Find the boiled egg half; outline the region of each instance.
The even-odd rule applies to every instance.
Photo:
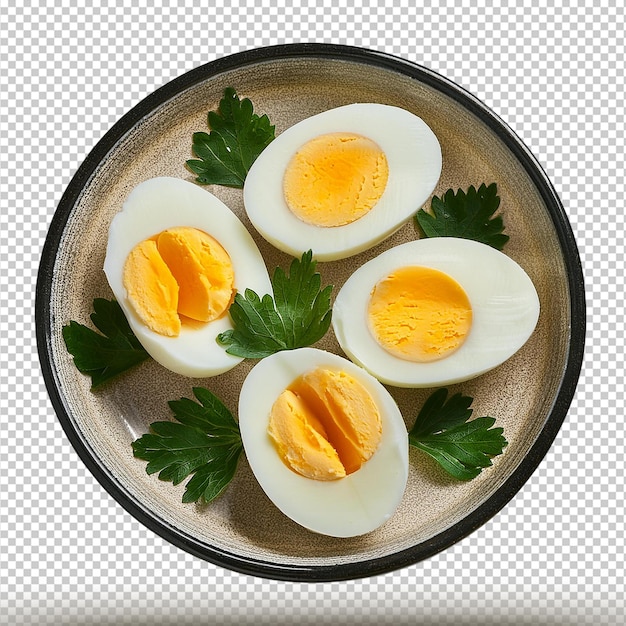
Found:
[[[153,358],[171,371],[190,377],[202,377],[220,374],[237,365],[242,359],[229,354],[216,342],[217,335],[232,327],[227,311],[236,292],[250,288],[261,294],[271,293],[271,285],[264,261],[252,237],[236,215],[214,195],[192,183],[172,177],[157,177],[142,182],[133,189],[110,225],[104,268],[110,286],[137,338]]]
[[[267,495],[283,513],[301,525],[314,532],[337,537],[347,537],[365,534],[377,528],[393,515],[404,494],[408,475],[408,438],[406,426],[395,402],[389,393],[375,378],[345,358],[313,347],[275,353],[262,360],[250,371],[242,386],[239,404],[239,424],[246,457],[255,476]]]
[[[247,175],[244,185],[244,204],[251,222],[261,235],[278,249],[297,256],[312,248],[320,261],[341,259],[370,248],[390,235],[406,222],[426,201],[438,182],[442,166],[441,148],[436,136],[421,118],[402,108],[374,103],[356,103],[328,110],[300,121],[280,134],[257,158]]]
[[[540,308],[538,295],[532,281],[520,265],[503,253],[485,244],[470,240],[450,237],[439,237],[413,241],[390,249],[363,265],[352,274],[340,289],[334,305],[332,322],[335,334],[344,352],[383,383],[400,387],[429,387],[456,383],[473,378],[498,366],[520,349],[533,333],[538,320]]]

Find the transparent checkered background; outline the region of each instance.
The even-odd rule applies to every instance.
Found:
[[[82,3],[0,0],[1,140],[1,349],[2,368],[0,442],[0,623],[5,624],[287,624],[480,624],[486,626],[528,624],[625,624],[624,385],[624,108],[625,18],[619,0],[572,1],[569,8],[544,8],[546,1],[480,2],[428,2],[416,9],[410,1],[313,0],[282,9],[282,0],[246,2],[232,0],[221,6],[212,0],[150,5],[144,0]],[[345,583],[305,585],[266,581],[222,570],[173,547],[136,522],[95,481],[68,443],[52,411],[39,371],[33,331],[34,287],[40,251],[55,207],[77,167],[106,130],[138,101],[165,82],[207,61],[248,48],[297,41],[345,43],[385,51],[428,66],[474,93],[504,119],[534,152],[560,193],[578,239],[587,282],[589,325],[585,367],[568,418],[547,457],[515,499],[489,523],[450,549],[422,563],[385,576]]]

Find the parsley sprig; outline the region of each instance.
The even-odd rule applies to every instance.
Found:
[[[275,126],[271,124],[267,115],[259,116],[253,112],[253,103],[247,98],[240,100],[234,88],[227,87],[220,102],[218,110],[208,112],[208,124],[210,132],[195,132],[192,138],[192,150],[197,159],[191,159],[186,162],[189,169],[197,175],[196,182],[203,184],[217,184],[234,187],[242,188],[247,174],[253,163],[263,150],[275,138]]]
[[[469,480],[476,477],[483,469],[492,465],[492,457],[500,455],[507,444],[501,427],[494,428],[495,419],[491,417],[481,417],[468,421],[473,411],[469,407],[473,401],[471,397],[456,393],[446,400],[449,391],[445,388],[439,388],[426,401],[418,415],[413,427],[409,432],[409,443],[432,457],[450,474],[459,480]]]
[[[427,237],[447,236],[465,238],[475,240],[501,250],[509,239],[508,235],[503,234],[504,227],[501,215],[493,217],[500,204],[500,198],[497,194],[497,186],[494,182],[487,187],[483,182],[477,190],[474,186],[470,186],[466,193],[460,189],[455,193],[451,188],[441,198],[434,196],[431,202],[432,215],[421,208],[415,216],[416,222],[422,229]]]
[[[198,402],[185,398],[168,403],[177,421],[159,421],[151,424],[151,432],[144,435],[132,443],[134,456],[147,461],[146,472],[150,475],[159,472],[159,478],[177,485],[191,475],[182,498],[183,503],[202,501],[207,503],[218,497],[226,488],[234,476],[243,448],[238,425],[230,412],[217,397],[204,387],[194,387],[193,392]]]
[[[288,276],[279,266],[272,276],[272,295],[266,294],[261,297],[252,290],[246,289],[244,294],[237,293],[229,311],[234,328],[218,335],[218,342],[225,347],[228,353],[245,358],[262,358],[283,350],[309,346],[324,336],[330,325],[332,313],[330,303],[331,286],[321,287],[321,275],[315,271],[316,263],[310,250],[303,254],[300,260],[294,259],[291,263]]]
[[[75,321],[70,321],[62,330],[62,335],[68,351],[73,357],[74,363],[79,371],[90,376],[92,381],[92,390],[147,359],[151,358],[133,333],[121,308],[115,300],[107,300],[103,298],[96,298],[93,302],[93,312],[90,317],[94,325],[102,334],[100,334],[92,329]]]

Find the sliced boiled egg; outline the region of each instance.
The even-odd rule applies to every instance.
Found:
[[[442,166],[441,148],[436,136],[423,120],[409,111],[394,106],[371,103],[356,103],[332,109],[302,120],[280,134],[258,157],[248,173],[244,185],[244,204],[252,224],[265,239],[281,250],[296,256],[312,248],[317,259],[324,261],[344,258],[367,249],[389,236],[407,221],[426,201],[438,182]]]
[[[529,276],[514,260],[490,246],[470,240],[448,237],[415,240],[390,249],[363,265],[352,274],[340,289],[334,304],[332,322],[335,334],[344,352],[383,383],[400,387],[427,387],[457,383],[480,375],[498,366],[520,349],[533,333],[539,317],[540,305],[536,290]]]
[[[109,284],[135,335],[152,357],[171,371],[191,377],[213,376],[229,370],[240,362],[241,358],[228,354],[216,341],[217,335],[232,327],[227,311],[236,292],[250,288],[262,294],[271,292],[271,283],[262,257],[252,237],[235,214],[214,195],[192,183],[172,177],[157,177],[142,182],[133,189],[110,225],[104,268]]]
[[[389,393],[375,378],[345,358],[314,348],[278,352],[262,360],[250,371],[242,386],[239,404],[239,424],[246,457],[255,476],[267,495],[283,513],[311,531],[337,537],[347,537],[365,534],[377,528],[393,515],[403,496],[408,476],[408,438],[406,426],[395,402]]]

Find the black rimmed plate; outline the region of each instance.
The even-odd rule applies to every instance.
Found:
[[[36,323],[39,353],[47,389],[63,429],[87,467],[122,506],[150,529],[188,552],[231,570],[271,578],[298,581],[324,581],[360,578],[405,567],[437,553],[474,531],[502,508],[524,484],[546,454],[567,413],[580,373],[585,333],[584,283],[576,243],[563,208],[549,180],[528,149],[491,110],[458,86],[424,67],[386,54],[352,47],[321,44],[292,44],[252,50],[226,57],[196,68],[155,91],[119,120],[94,148],[71,181],[55,213],[43,251],[36,292]],[[361,538],[337,539],[308,532],[282,515],[264,495],[244,459],[226,493],[208,505],[182,504],[183,485],[173,486],[145,473],[145,462],[134,458],[130,443],[147,431],[151,422],[171,417],[167,401],[192,396],[192,386],[203,385],[214,391],[235,414],[240,385],[254,363],[246,361],[228,373],[212,379],[194,380],[172,374],[154,362],[146,362],[98,391],[90,392],[90,380],[76,370],[60,333],[71,319],[87,325],[94,297],[112,297],[102,269],[109,225],[131,188],[149,177],[165,175],[194,180],[184,161],[191,157],[191,134],[206,129],[206,117],[229,85],[253,101],[257,113],[267,113],[279,133],[299,120],[332,107],[355,102],[379,102],[403,107],[422,117],[436,133],[442,146],[444,167],[435,193],[496,181],[509,241],[505,249],[530,275],[540,296],[541,314],[534,335],[514,357],[488,374],[449,389],[473,396],[474,415],[493,415],[504,429],[509,445],[479,477],[466,483],[452,480],[417,450],[411,451],[409,480],[404,500],[392,518],[377,530]],[[338,288],[355,268],[387,248],[419,236],[410,222],[387,241],[348,260],[318,264],[324,280]],[[215,187],[210,189],[235,211],[254,236],[270,270],[290,260],[259,237],[246,218],[240,190]],[[430,390],[390,389],[410,426]],[[317,347],[340,352],[331,330]]]

